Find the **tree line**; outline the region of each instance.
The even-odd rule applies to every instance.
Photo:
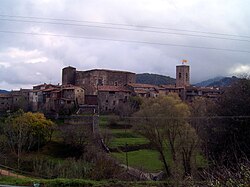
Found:
[[[148,139],[154,148],[159,152],[160,158],[163,163],[165,172],[167,178],[172,178],[180,180],[188,177],[192,177],[203,180],[210,178],[229,182],[226,180],[239,181],[237,177],[233,179],[219,176],[228,173],[237,173],[245,166],[249,166],[250,150],[250,79],[240,79],[230,87],[226,88],[223,94],[216,100],[210,100],[202,97],[196,98],[190,103],[183,102],[177,95],[171,94],[152,99],[145,99],[140,107],[139,111],[134,114],[135,124],[135,130]],[[197,157],[201,156],[207,161],[207,166],[201,169],[197,164]],[[244,182],[250,181],[248,169],[241,173],[242,178],[249,176]],[[165,153],[170,151],[170,155]],[[215,175],[207,175],[212,173]]]

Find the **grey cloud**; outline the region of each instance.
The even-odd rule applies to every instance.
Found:
[[[37,36],[0,33],[0,55],[10,48],[21,49],[27,51],[37,50],[42,53],[41,57],[45,57],[48,61],[34,64],[26,64],[33,59],[12,59],[7,56],[0,56],[0,75],[1,80],[0,87],[6,86],[15,88],[19,85],[30,85],[42,82],[60,82],[61,68],[70,65],[82,70],[96,68],[102,68],[126,70],[136,72],[145,72],[158,73],[175,77],[175,66],[183,59],[190,61],[192,82],[196,82],[219,75],[232,75],[232,67],[236,68],[249,64],[249,53],[241,53],[202,49],[153,45],[147,44],[126,43],[111,41],[91,40],[76,38],[69,38],[46,36]],[[247,0],[238,1],[228,0],[219,1],[215,0],[207,1],[195,0],[185,1],[177,0],[173,1],[155,0],[121,0],[117,1],[111,0],[88,1],[78,0],[71,1],[65,0],[53,0],[35,1],[31,0],[21,1],[15,0],[11,1],[3,0],[0,4],[0,14],[4,14],[67,19],[91,21],[153,26],[210,32],[230,33],[238,35],[248,35],[250,24],[249,18],[250,14]],[[53,33],[58,34],[108,38],[176,44],[246,50],[250,49],[249,42],[244,42],[176,35],[105,29],[75,26],[11,22],[1,21],[1,30],[8,30],[26,32],[34,30],[44,33]],[[9,67],[1,65],[2,62],[9,63]],[[190,32],[188,34],[198,34]]]

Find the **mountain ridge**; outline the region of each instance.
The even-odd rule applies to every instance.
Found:
[[[172,78],[173,77],[158,74],[150,73],[139,73],[141,74],[136,74],[136,83],[144,84],[159,85],[175,85],[176,81],[176,79]],[[194,86],[205,87],[224,87],[229,86],[239,79],[240,78],[238,78],[234,76],[230,77],[219,76],[214,78],[213,78],[199,82],[200,83],[193,84]]]
[[[0,94],[5,94],[10,92],[6,90],[1,90],[0,88]]]
[[[208,87],[226,87],[231,85],[240,78],[234,77],[236,76],[228,77],[224,77],[220,76],[218,77],[217,77],[203,81],[199,83],[196,83],[195,86]]]
[[[144,84],[161,85],[168,85],[166,84],[174,85],[176,81],[175,79],[169,76],[162,75],[150,73],[139,73],[141,74],[136,74],[136,83]]]

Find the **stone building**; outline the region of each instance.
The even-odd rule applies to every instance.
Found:
[[[25,111],[31,110],[29,109],[31,108],[29,100],[30,98],[31,89],[21,89],[19,90],[11,91],[10,93],[12,97],[13,100],[12,107],[13,110],[17,110],[17,109],[21,108]]]
[[[74,104],[80,105],[84,104],[84,89],[80,87],[70,85],[66,86],[64,86],[66,85],[62,86],[61,93],[62,91],[62,96],[61,98],[68,101],[73,101],[76,103]]]
[[[132,95],[135,96],[146,97],[150,97],[154,98],[158,96],[159,94],[159,86],[148,84],[143,84],[133,83],[129,83],[131,84],[127,84],[126,87],[130,90],[131,90]]]
[[[124,86],[99,86],[98,89],[98,99],[99,111],[102,113],[118,113],[120,109],[122,109],[123,105],[124,107],[128,101],[131,94],[131,90]]]
[[[12,109],[12,105],[13,101],[12,96],[9,94],[0,94],[0,112],[5,112]]]
[[[203,87],[187,86],[186,88],[185,86],[185,91],[183,96],[182,99],[186,101],[191,102],[196,98],[198,97],[202,97],[214,100],[215,99],[216,99],[222,94],[224,90],[222,88],[214,87]]]
[[[31,93],[30,94],[30,100],[31,110],[34,112],[40,111],[41,112],[45,112],[45,113],[51,109],[49,108],[55,108],[57,107],[53,107],[51,103],[50,104],[51,93],[54,91],[59,89],[60,87],[59,85],[55,85],[49,84],[44,83],[44,84],[37,85],[33,86],[33,89]]]
[[[32,111],[36,112],[38,111],[46,113],[57,113],[63,110],[68,111],[74,108],[77,108],[79,104],[84,104],[84,89],[80,87],[71,85],[65,85],[61,86],[48,84],[45,84],[41,85],[33,86],[32,97],[30,97],[30,101],[32,106]]]
[[[176,66],[176,87],[182,87],[189,86],[190,84],[190,67],[187,65],[180,65]]]
[[[135,73],[123,71],[108,70],[100,69],[96,69],[85,71],[77,71],[76,68],[70,66],[68,67],[63,68],[62,73],[62,85],[72,84],[73,85],[79,86],[84,88],[86,92],[86,95],[97,95],[98,91],[98,86],[123,86],[130,83],[135,83],[136,77]]]
[[[160,85],[158,89],[159,93],[159,95],[167,95],[171,93],[174,93],[179,95],[179,97],[183,99],[185,96],[185,87],[177,87],[173,85]]]

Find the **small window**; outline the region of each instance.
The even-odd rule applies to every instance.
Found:
[[[179,79],[181,79],[182,75],[181,77],[181,73],[179,73]]]
[[[114,83],[114,86],[118,86],[118,82],[116,80]]]
[[[98,85],[103,85],[103,80],[102,79],[98,79]]]
[[[188,73],[186,73],[186,80],[188,80]]]
[[[113,101],[113,105],[116,105],[116,101]]]
[[[106,100],[106,103],[108,103],[108,100]]]

